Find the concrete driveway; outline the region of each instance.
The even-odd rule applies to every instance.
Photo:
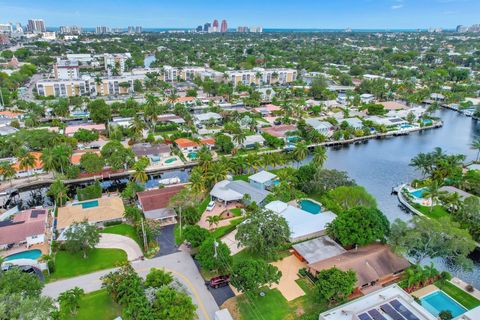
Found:
[[[175,225],[169,225],[161,228],[160,233],[156,240],[159,245],[160,249],[156,256],[157,257],[163,256],[178,252],[178,247],[175,242],[174,229]]]
[[[197,306],[197,315],[200,320],[210,320],[214,319],[214,314],[219,308],[217,304],[205,285],[204,281],[189,254],[183,252],[179,252],[165,256],[147,260],[133,261],[132,265],[141,277],[145,277],[149,272],[151,268],[162,268],[172,273],[187,289],[188,293],[192,298],[193,303]],[[42,293],[46,296],[57,298],[59,294],[76,286],[81,288],[87,293],[101,289],[101,277],[116,269],[109,269],[65,280],[61,280],[46,284]]]
[[[126,252],[127,254],[128,261],[132,261],[140,259],[143,255],[142,251],[138,244],[132,239],[128,237],[120,235],[114,234],[105,233],[101,233],[100,241],[95,248],[107,248],[120,249]]]

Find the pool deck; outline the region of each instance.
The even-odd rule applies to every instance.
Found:
[[[0,255],[1,257],[5,257],[18,253],[25,251],[35,250],[36,249],[41,250],[42,254],[44,255],[48,255],[49,253],[49,247],[48,243],[43,243],[39,244],[36,244],[29,247],[25,245],[19,246],[8,250],[2,251],[0,251]]]
[[[434,292],[439,290],[439,288],[434,285],[429,285],[416,291],[412,293],[411,294],[411,295],[416,297],[419,298],[426,296]]]

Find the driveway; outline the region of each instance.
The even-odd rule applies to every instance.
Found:
[[[140,259],[143,255],[142,251],[138,244],[132,239],[128,237],[116,234],[102,233],[100,239],[99,243],[97,244],[96,248],[109,248],[120,249],[126,252],[127,254],[128,261],[132,261]]]
[[[192,298],[193,303],[197,306],[197,315],[200,320],[212,320],[216,311],[219,310],[218,306],[213,297],[207,289],[202,278],[189,254],[182,252],[178,252],[167,256],[141,261],[135,261],[131,264],[141,277],[145,277],[149,272],[151,268],[163,268],[167,271],[171,272],[187,289],[188,293]],[[81,288],[87,293],[101,289],[101,277],[116,269],[109,269],[65,280],[61,280],[46,284],[42,293],[46,296],[57,298],[59,294],[76,286]]]
[[[219,306],[223,305],[224,302],[230,298],[234,297],[236,295],[235,294],[229,285],[228,285],[224,287],[216,288],[216,289],[209,286],[206,286],[209,292],[211,293],[217,304]]]
[[[179,252],[178,247],[175,242],[174,229],[175,225],[167,225],[169,226],[162,227],[159,235],[156,240],[159,245],[160,249],[159,253],[157,253],[156,257],[159,257],[167,255],[174,253]]]
[[[238,229],[236,229],[221,238],[221,241],[228,246],[231,252],[231,255],[234,255],[245,249],[245,247],[241,245],[239,245],[239,241],[235,239]]]
[[[281,279],[278,284],[273,284],[270,288],[277,288],[286,299],[287,301],[291,301],[306,294],[296,282],[299,278],[298,273],[299,269],[306,267],[306,264],[293,255],[289,255],[291,256],[286,257],[281,260],[271,263],[273,265],[277,267],[282,273]]]

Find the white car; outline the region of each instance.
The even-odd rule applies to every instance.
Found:
[[[208,210],[206,211],[212,211],[215,207],[215,203],[214,201],[210,201],[209,204],[208,204],[206,209]]]

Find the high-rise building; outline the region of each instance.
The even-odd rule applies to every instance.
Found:
[[[97,26],[96,28],[96,32],[94,33],[99,34],[105,34],[109,32],[109,28],[105,26]]]
[[[250,32],[255,33],[262,33],[263,31],[263,27],[259,26],[254,26],[250,28]]]
[[[227,22],[224,18],[224,20],[222,20],[220,31],[221,32],[223,33],[227,32],[228,29]]]
[[[142,26],[136,26],[135,29],[135,33],[137,33],[141,34],[143,31],[143,30]]]
[[[237,32],[240,33],[244,33],[249,32],[249,28],[246,26],[238,26],[237,28]]]
[[[205,32],[209,32],[210,28],[211,28],[211,24],[207,22],[207,23],[204,24],[203,31]]]
[[[66,34],[79,35],[83,32],[82,31],[81,27],[77,26],[60,26],[59,29],[59,33],[62,34]]]
[[[128,26],[128,31],[126,31],[130,34],[132,34],[136,31],[135,30],[134,26]]]
[[[9,33],[13,32],[13,28],[11,24],[10,23],[6,23],[4,24],[0,24],[0,33],[6,33],[11,34]]]
[[[219,30],[219,23],[217,19],[216,18],[213,22],[212,28],[212,32],[218,32]]]
[[[45,23],[43,19],[30,19],[29,21],[28,19],[27,30],[28,31],[33,33],[37,33],[46,32]]]
[[[196,32],[202,32],[203,30],[203,28],[200,24],[198,27],[197,25]]]

